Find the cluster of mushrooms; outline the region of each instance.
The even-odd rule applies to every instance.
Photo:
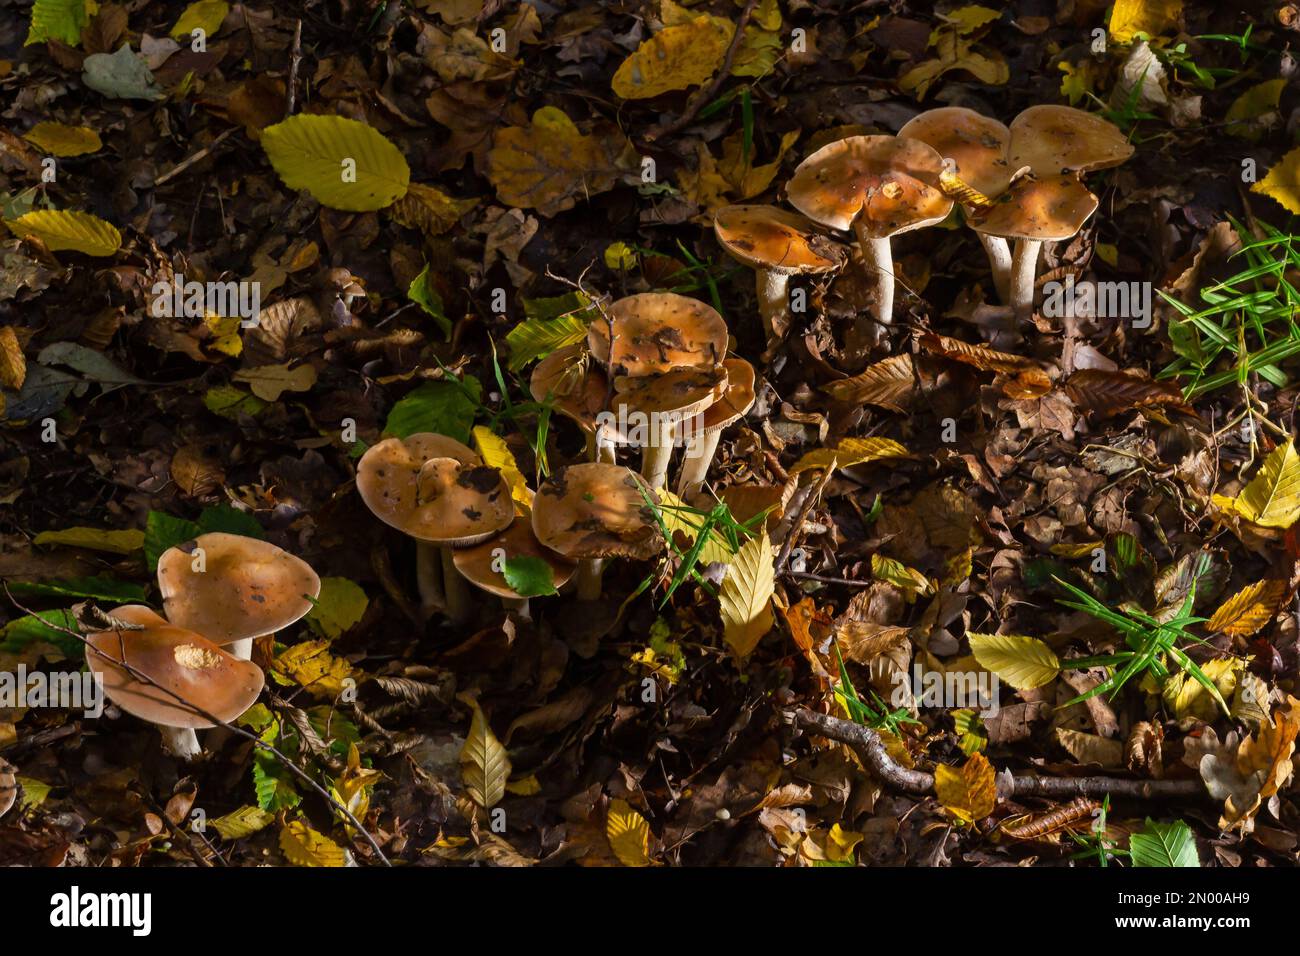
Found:
[[[87,665],[102,681],[105,694],[122,710],[159,727],[166,751],[188,761],[202,752],[195,731],[236,719],[252,705],[265,685],[263,671],[250,660],[254,640],[287,628],[309,612],[320,592],[320,579],[307,563],[269,542],[234,534],[207,533],[161,554],[157,571],[165,617],[143,605],[123,605],[108,613],[119,626],[87,633]]]
[[[723,207],[715,216],[716,238],[734,259],[755,269],[759,307],[771,350],[790,322],[787,289],[790,275],[832,273],[845,265],[846,253],[817,227],[853,232],[865,265],[875,273],[877,285],[871,316],[859,319],[857,331],[864,341],[878,341],[892,319],[895,282],[890,237],[943,222],[957,203],[986,250],[997,295],[1020,316],[1032,309],[1037,264],[1043,243],[1075,237],[1099,204],[1081,180],[1082,174],[1122,164],[1134,151],[1118,128],[1097,116],[1065,106],[1041,105],[1023,110],[1009,126],[964,107],[945,107],[922,112],[903,126],[897,135],[857,135],[835,141],[815,151],[800,164],[786,186],[786,197],[802,216],[764,204]]]

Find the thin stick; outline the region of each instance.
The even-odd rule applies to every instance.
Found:
[[[777,559],[774,568],[776,574],[781,574],[784,570],[797,539],[802,536],[802,529],[804,522],[826,487],[834,470],[833,466],[825,469],[824,473],[804,502],[787,535]]]
[[[290,57],[290,64],[287,81],[286,104],[286,117],[294,115],[296,101],[296,89],[298,73],[301,57],[302,20],[298,19],[295,26],[295,30]]]
[[[158,177],[154,182],[155,187],[160,186],[167,182],[207,156],[223,141],[237,130],[234,126],[219,134],[206,146],[197,151],[182,161],[167,172]]]

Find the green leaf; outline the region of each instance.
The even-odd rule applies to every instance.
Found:
[[[478,380],[468,375],[460,382],[444,381],[427,382],[412,391],[394,405],[389,414],[384,429],[384,435],[402,438],[421,432],[432,432],[448,436],[468,444],[481,388]]]
[[[127,555],[139,550],[144,542],[144,533],[137,529],[119,530],[104,530],[86,527],[75,527],[54,531],[40,532],[35,538],[33,543],[37,545],[57,545],[103,551],[116,554]]]
[[[529,319],[513,328],[505,338],[510,350],[508,365],[510,371],[517,372],[533,361],[542,358],[563,347],[583,341],[587,337],[588,322],[574,314],[551,320]]]
[[[264,811],[271,813],[294,808],[302,801],[295,787],[290,773],[276,757],[268,752],[259,749],[254,752],[253,777],[258,806]],[[272,721],[261,734],[262,741],[272,745],[276,744],[279,728],[279,721]]]
[[[30,45],[54,39],[75,47],[79,45],[82,30],[89,20],[86,0],[36,0],[32,8],[29,31],[24,45]]]
[[[132,50],[129,44],[125,44],[112,54],[100,53],[87,56],[83,62],[83,84],[109,98],[126,99],[159,100],[165,98],[166,94],[156,86],[152,72],[142,57]]]
[[[426,262],[425,267],[409,285],[407,293],[409,299],[419,305],[426,314],[433,318],[441,330],[445,339],[449,339],[452,331],[452,323],[445,313],[442,298],[429,282],[429,266]]]
[[[256,416],[266,409],[268,403],[234,386],[224,385],[208,389],[204,396],[204,404],[211,412],[236,421],[241,414]]]
[[[522,597],[531,597],[552,595],[557,593],[554,583],[554,576],[551,566],[542,558],[530,556],[517,556],[508,558],[504,562],[502,573],[507,584]]]
[[[251,514],[225,505],[219,505],[203,509],[197,522],[201,533],[222,532],[261,539],[265,539],[265,533],[261,526]]]
[[[523,298],[522,303],[526,320],[552,321],[558,318],[590,309],[593,304],[588,297],[577,291],[572,291],[559,296],[534,298]]]
[[[1197,868],[1201,865],[1196,848],[1194,836],[1188,824],[1180,820],[1165,824],[1148,819],[1142,831],[1130,836],[1130,850],[1132,865],[1136,867],[1160,868],[1187,867]]]
[[[192,521],[151,510],[147,516],[144,544],[144,548],[147,564],[151,571],[155,571],[160,555],[170,548],[197,537],[201,532],[199,525]]]
[[[98,600],[120,604],[144,603],[146,592],[143,586],[107,577],[92,576],[45,582],[9,582],[9,589],[17,595],[60,597]]]
[[[84,653],[84,645],[79,639],[56,628],[61,627],[77,631],[78,625],[70,610],[51,610],[23,616],[8,623],[0,631],[0,651],[16,653],[33,643],[42,642],[54,645],[69,659],[80,659]]]
[[[320,635],[332,640],[338,637],[361,620],[368,606],[368,598],[364,590],[353,581],[342,577],[327,577],[321,579],[320,593],[306,617],[309,626]]]

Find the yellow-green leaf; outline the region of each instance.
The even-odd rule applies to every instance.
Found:
[[[745,658],[774,624],[771,600],[774,590],[774,552],[766,533],[758,533],[742,546],[729,566],[719,592],[720,611],[724,627],[724,638],[737,657]]]
[[[936,767],[935,778],[935,794],[939,801],[960,825],[969,825],[990,815],[996,804],[995,774],[992,767],[981,753],[973,753],[959,770],[943,763]]]
[[[37,238],[51,251],[74,251],[93,256],[104,257],[113,255],[121,246],[121,235],[116,227],[95,216],[82,212],[38,210],[5,222],[11,232],[21,238]]]
[[[347,865],[347,856],[345,850],[326,836],[313,829],[303,821],[295,820],[285,824],[280,833],[279,844],[289,862],[296,866],[313,867],[343,867]]]
[[[330,653],[328,640],[310,640],[287,648],[277,656],[272,666],[273,673],[298,684],[315,696],[325,699],[337,697],[344,689],[344,681],[352,677],[352,670],[348,662]]]
[[[408,189],[410,170],[400,150],[379,132],[365,123],[337,116],[299,114],[263,129],[261,143],[281,180],[291,189],[306,190],[324,206],[345,211],[369,211],[383,208],[405,195]]]
[[[896,560],[877,553],[872,555],[872,574],[875,579],[887,582],[901,589],[908,597],[909,603],[918,596],[927,596],[935,591],[933,582],[922,573]]]
[[[1109,37],[1118,43],[1128,43],[1141,33],[1152,39],[1178,27],[1182,12],[1182,0],[1116,0],[1108,26]]]
[[[512,497],[518,506],[519,513],[526,514],[532,509],[533,493],[505,441],[485,426],[475,426],[472,430],[473,443],[486,465],[499,470],[511,489]]]
[[[191,38],[194,30],[202,30],[205,36],[210,37],[219,30],[229,11],[230,7],[226,0],[198,0],[198,2],[192,3],[184,10],[169,33],[172,38],[178,40]]]
[[[693,513],[682,499],[668,489],[659,489],[657,493],[660,500],[660,518],[665,527],[673,534],[679,533],[692,545],[697,538],[703,519]],[[730,564],[735,558],[735,554],[725,540],[716,534],[710,533],[709,537],[702,548],[698,560],[700,564],[719,563]]]
[[[274,815],[254,806],[246,805],[230,813],[209,821],[208,825],[217,831],[224,840],[241,839],[260,831],[274,821]]]
[[[734,24],[722,18],[705,15],[675,26],[667,27],[644,41],[616,70],[611,85],[615,94],[624,99],[648,98],[700,84],[709,79],[721,65],[734,32]]]
[[[880,459],[910,457],[906,448],[895,440],[882,438],[845,438],[834,448],[814,450],[803,455],[790,470],[791,475],[815,468],[822,469],[834,466],[844,468]]]
[[[440,235],[453,227],[463,215],[478,204],[479,199],[456,199],[434,187],[416,183],[410,183],[406,194],[396,201],[388,210],[388,214],[401,225],[421,230],[427,237]]]
[[[1254,184],[1250,189],[1270,197],[1294,214],[1300,214],[1300,148],[1295,148],[1284,155],[1281,161],[1270,169],[1264,179]]]
[[[644,867],[653,865],[649,852],[651,833],[648,822],[623,799],[612,799],[609,804],[606,823],[606,835],[612,852],[625,867]]]
[[[88,22],[92,11],[88,0],[35,0],[31,13],[29,31],[24,46],[51,40],[58,40],[72,46],[79,45],[82,30]]]
[[[470,799],[485,810],[489,810],[504,797],[512,766],[507,751],[494,734],[481,708],[476,702],[462,695],[461,699],[473,707],[472,721],[460,755],[463,783]]]
[[[1226,701],[1234,696],[1240,674],[1244,669],[1242,662],[1232,658],[1220,658],[1201,664],[1201,670],[1218,691],[1218,700],[1210,691],[1189,673],[1179,670],[1170,675],[1161,688],[1161,693],[1166,705],[1177,720],[1193,717],[1209,722],[1226,709]]]
[[[1215,504],[1261,527],[1288,528],[1300,517],[1300,455],[1295,450],[1293,440],[1279,446],[1265,460],[1260,470],[1235,499],[1216,495],[1212,498]]]
[[[588,330],[588,323],[582,315],[571,314],[549,319],[528,319],[520,323],[507,334],[506,341],[510,349],[508,368],[512,371],[518,371],[534,360],[545,356],[558,349],[585,340]]]
[[[140,530],[105,530],[79,526],[57,531],[47,531],[39,533],[34,540],[35,545],[56,545],[89,549],[124,555],[140,550],[144,542],[144,532]]]
[[[326,577],[321,579],[320,593],[306,617],[310,626],[329,640],[337,638],[360,621],[368,606],[368,598],[365,592],[358,584],[344,577]]]
[[[1254,121],[1278,112],[1280,97],[1288,81],[1282,78],[1275,78],[1252,86],[1234,100],[1225,117],[1228,124],[1225,128],[1229,134],[1251,141],[1258,141],[1264,132],[1260,125]]]
[[[1060,663],[1056,654],[1041,640],[1029,636],[968,634],[971,650],[979,664],[1020,691],[1041,686],[1056,677],[1060,670]]]
[[[953,27],[961,36],[969,35],[981,27],[999,19],[1001,15],[999,11],[978,5],[969,5],[951,11],[942,15],[945,21]]]
[[[43,121],[35,125],[24,134],[24,138],[46,153],[59,157],[73,157],[96,152],[102,148],[102,142],[96,131],[87,126],[72,126],[55,122]]]
[[[634,249],[624,242],[618,241],[608,245],[604,251],[603,256],[606,267],[613,271],[629,271],[637,266],[638,256]]]

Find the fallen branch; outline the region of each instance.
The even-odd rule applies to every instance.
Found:
[[[1101,798],[1108,794],[1114,797],[1183,800],[1208,799],[1208,793],[1200,780],[1138,780],[1104,776],[1068,777],[1048,777],[1033,775],[1016,775],[1006,771],[998,774],[998,799],[1014,797],[1038,797],[1056,799],[1071,799],[1077,797]],[[798,728],[850,746],[877,779],[893,789],[914,794],[934,794],[934,776],[929,773],[904,767],[891,758],[879,734],[866,726],[801,708],[791,715]]]

